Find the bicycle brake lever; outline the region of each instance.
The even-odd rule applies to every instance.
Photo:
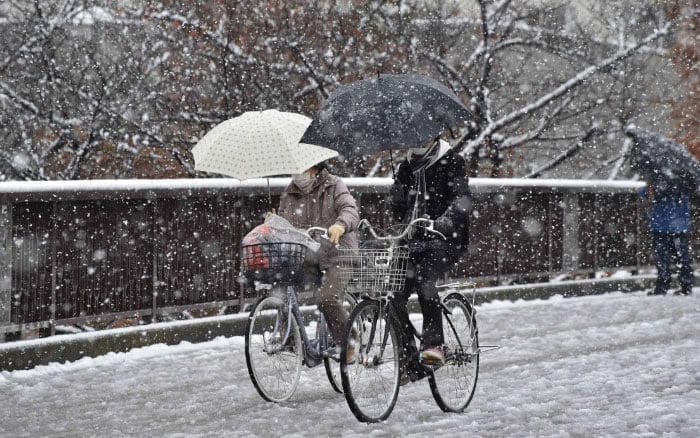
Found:
[[[361,219],[357,226],[358,231],[359,230],[362,230],[370,227],[369,221],[365,218],[364,218],[362,219]]]
[[[447,240],[446,236],[441,232],[437,230],[434,228],[435,222],[434,220],[428,220],[428,225],[425,226],[425,229],[429,231],[429,232],[438,236],[444,240]]]

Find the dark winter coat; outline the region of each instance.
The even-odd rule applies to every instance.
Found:
[[[690,192],[683,190],[678,190],[663,192],[658,192],[653,185],[651,190],[645,187],[640,193],[640,196],[644,198],[651,197],[651,205],[649,211],[649,227],[652,232],[665,233],[688,233],[691,224],[690,211]]]
[[[455,263],[468,248],[468,218],[472,205],[465,160],[453,150],[449,150],[433,165],[419,172],[414,172],[410,162],[405,160],[399,167],[391,192],[391,210],[395,219],[404,223],[409,222],[416,197],[419,191],[420,173],[424,172],[425,187],[427,192],[419,201],[419,212],[418,217],[425,216],[435,221],[435,228],[447,237],[446,241],[438,240],[426,233],[417,233],[412,240],[419,242],[413,244],[413,258],[419,261],[425,258],[436,258],[445,261],[446,266]]]

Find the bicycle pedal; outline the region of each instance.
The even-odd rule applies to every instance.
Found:
[[[338,347],[332,347],[327,349],[322,353],[322,354],[324,358],[329,358],[335,360],[335,361],[339,361],[340,357],[340,348]]]
[[[427,377],[432,374],[432,369],[424,365],[420,364],[420,368],[414,368],[407,371],[407,375],[410,382],[415,382]]]

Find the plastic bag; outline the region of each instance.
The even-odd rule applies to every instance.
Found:
[[[294,243],[303,245],[315,253],[320,248],[320,244],[306,234],[306,231],[295,228],[290,222],[280,216],[275,214],[270,214],[266,219],[264,223],[256,227],[247,234],[243,239],[242,244],[245,246],[266,243]]]

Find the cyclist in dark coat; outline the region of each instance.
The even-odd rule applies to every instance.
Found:
[[[468,246],[468,216],[472,205],[465,160],[452,149],[446,141],[436,140],[425,148],[409,150],[407,158],[399,167],[391,192],[391,211],[396,220],[406,223],[415,218],[424,217],[434,220],[434,229],[445,235],[447,239],[443,240],[425,231],[417,230],[410,240],[411,253],[405,294],[397,294],[394,301],[400,309],[401,325],[408,330],[406,304],[411,292],[417,292],[423,315],[423,335],[422,356],[425,362],[444,362],[442,322],[440,304],[436,283],[460,258]],[[406,332],[404,339],[410,340],[404,353],[410,357],[418,353],[411,334]]]

